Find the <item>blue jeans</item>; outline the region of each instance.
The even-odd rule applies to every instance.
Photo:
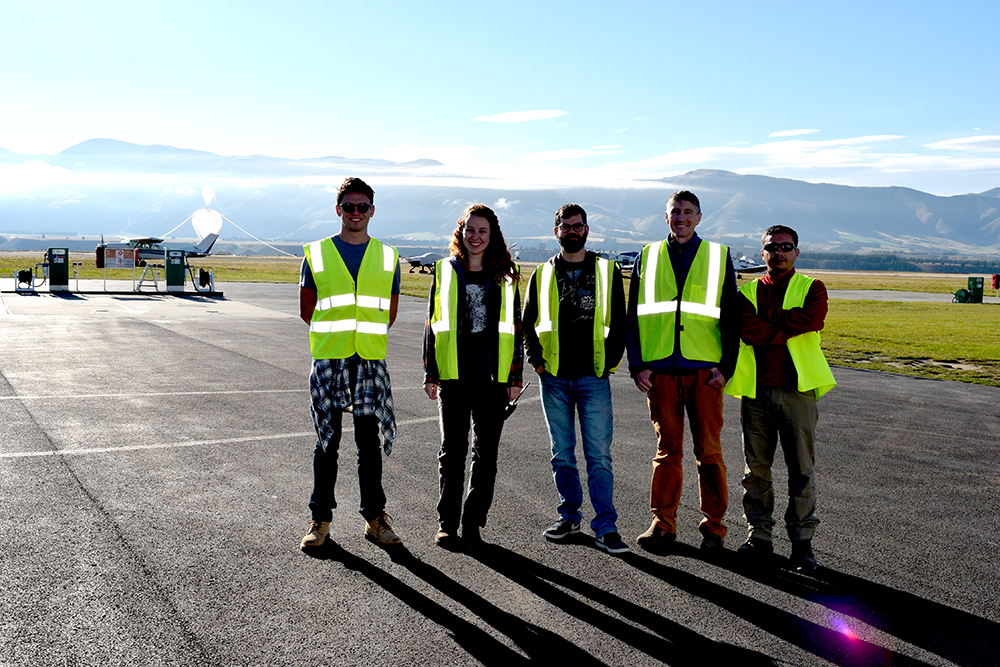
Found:
[[[562,518],[578,524],[581,520],[582,489],[575,456],[576,442],[575,413],[579,413],[583,448],[587,469],[589,495],[595,512],[591,527],[597,537],[616,530],[617,513],[613,505],[613,479],[610,449],[613,436],[613,417],[609,379],[590,375],[574,380],[565,380],[544,372],[540,377],[542,404],[551,440],[553,477],[560,497],[558,512]]]

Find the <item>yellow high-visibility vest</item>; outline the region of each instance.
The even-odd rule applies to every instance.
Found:
[[[438,369],[438,380],[459,379],[457,322],[458,318],[458,278],[456,269],[450,257],[435,262],[435,288],[431,318],[431,328],[435,335],[435,357]],[[514,297],[514,281],[506,277],[501,292],[500,319],[498,323],[498,343],[496,375],[498,382],[507,384],[515,348]]]
[[[722,357],[721,333],[719,325],[723,287],[725,281],[728,246],[701,240],[679,298],[677,292],[677,283],[669,256],[668,242],[664,240],[644,247],[641,256],[641,271],[637,309],[637,320],[642,361],[654,361],[667,358],[673,354],[678,320],[681,327],[680,338],[680,350],[684,358],[693,361],[720,362]]]
[[[373,238],[370,239],[355,282],[331,238],[305,245],[305,255],[317,287],[317,303],[310,322],[310,345],[313,359],[339,359],[351,357],[356,353],[364,359],[384,359],[386,355],[393,279],[398,263],[398,250]]]
[[[786,344],[797,374],[797,389],[802,392],[813,391],[817,400],[837,385],[821,347],[821,338],[819,330],[794,336],[788,339]],[[735,372],[733,377],[725,389],[725,393],[738,397],[756,398],[757,376],[754,348],[741,341],[740,349]],[[803,306],[813,279],[796,272],[789,281],[782,304],[783,311]],[[743,286],[741,291],[757,310],[757,286],[759,278]]]
[[[559,307],[558,288],[553,261],[549,261],[538,267],[535,273],[535,293],[531,296],[537,300],[537,316],[534,324],[536,333],[542,348],[545,370],[552,375],[557,375],[560,365],[559,318]],[[595,374],[600,377],[605,373],[605,341],[610,332],[611,320],[611,296],[613,273],[613,263],[597,256],[595,266],[595,304],[593,338],[593,357]],[[616,366],[611,372],[618,370]]]

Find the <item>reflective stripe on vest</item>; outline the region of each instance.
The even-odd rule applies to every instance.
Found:
[[[310,348],[315,359],[347,358],[356,354],[366,359],[384,359],[386,354],[393,280],[398,260],[397,250],[372,238],[369,242],[360,266],[356,283],[347,268],[332,239],[328,238],[305,245],[305,254],[317,288],[317,303],[310,322]]]
[[[721,361],[722,351],[719,324],[722,294],[726,273],[725,259],[728,252],[728,246],[702,240],[689,270],[680,298],[677,293],[677,282],[669,256],[668,242],[664,240],[644,247],[641,257],[641,269],[637,318],[642,361],[654,361],[670,357],[674,352],[677,324],[681,326],[680,342],[682,355],[688,360],[715,362]]]
[[[802,392],[813,391],[817,400],[837,385],[821,347],[821,332],[815,331],[794,336],[786,342],[797,376],[797,389]],[[736,367],[733,377],[725,389],[725,393],[733,396],[755,398],[757,382],[756,363],[754,348],[742,341]],[[805,299],[814,279],[795,272],[790,280],[783,299],[782,309],[787,310],[804,306]],[[757,287],[759,278],[743,286],[741,291],[757,311]]]
[[[559,320],[559,307],[558,288],[553,261],[548,261],[536,270],[535,293],[538,306],[538,313],[535,324],[535,330],[542,348],[545,368],[548,373],[557,376],[560,365]],[[612,264],[609,260],[598,257],[595,264],[595,306],[593,335],[594,365],[595,374],[600,378],[605,372],[605,347],[604,342],[610,333],[611,311]]]
[[[455,267],[450,258],[435,262],[435,291],[433,297],[431,320],[431,329],[435,336],[435,358],[437,363],[439,380],[451,380],[459,378],[457,335],[458,303],[458,281]],[[510,367],[513,360],[515,336],[514,307],[514,281],[506,278],[501,293],[500,317],[498,328],[497,380],[504,384],[509,380]]]

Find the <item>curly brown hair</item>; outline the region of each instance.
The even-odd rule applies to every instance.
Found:
[[[501,229],[497,215],[490,207],[480,203],[474,203],[467,207],[457,222],[449,248],[452,255],[458,258],[462,268],[467,270],[469,266],[468,255],[463,240],[466,223],[470,216],[478,216],[487,220],[490,225],[490,239],[485,251],[483,260],[484,268],[489,274],[491,281],[498,286],[505,278],[509,278],[516,282],[520,277],[519,267],[515,264],[509,251]]]

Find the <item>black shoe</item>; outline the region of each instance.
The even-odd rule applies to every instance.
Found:
[[[611,554],[618,554],[627,552],[631,549],[621,539],[619,533],[611,531],[595,539],[595,545],[599,548]]]
[[[561,540],[570,535],[581,533],[581,528],[579,523],[575,523],[563,518],[561,518],[542,533],[544,537],[550,540]]]
[[[705,556],[716,555],[724,551],[723,539],[717,535],[713,534],[705,534],[700,545],[700,550]]]
[[[761,564],[768,562],[773,558],[773,542],[761,538],[749,537],[745,543],[738,548],[737,552],[737,556],[747,561],[752,561]]]
[[[818,567],[816,559],[811,547],[811,541],[810,539],[792,541],[792,551],[790,559],[793,569],[800,572],[811,573],[816,571]]]
[[[472,548],[483,545],[483,540],[480,533],[480,527],[473,525],[463,525],[462,530],[461,539],[466,546]]]

